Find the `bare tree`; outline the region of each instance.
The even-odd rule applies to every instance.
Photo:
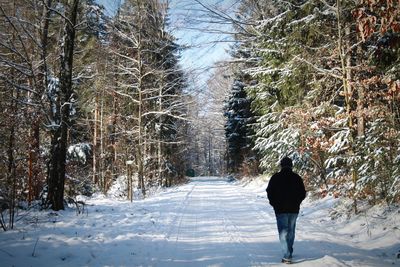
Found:
[[[167,174],[172,165],[170,158],[173,153],[170,148],[182,142],[177,136],[177,121],[185,119],[185,106],[182,100],[182,90],[184,86],[183,73],[178,67],[176,55],[177,46],[173,42],[173,38],[165,29],[167,5],[157,1],[138,1],[126,1],[121,7],[118,18],[114,25],[113,44],[110,48],[114,74],[113,85],[111,83],[108,90],[113,92],[119,104],[117,115],[120,121],[115,124],[115,131],[122,149],[119,154],[121,162],[134,161],[139,187],[145,196],[147,184],[166,184]]]

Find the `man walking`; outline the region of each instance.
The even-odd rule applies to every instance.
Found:
[[[293,245],[295,237],[295,232],[296,222],[300,207],[301,202],[305,199],[306,193],[302,178],[297,174],[292,171],[293,164],[291,158],[285,157],[280,161],[281,171],[273,175],[270,180],[267,189],[266,189],[269,201],[275,212],[280,241],[283,252],[282,262],[290,264],[292,260],[293,249]]]

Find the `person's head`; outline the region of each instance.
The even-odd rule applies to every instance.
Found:
[[[282,169],[285,168],[290,168],[290,170],[293,166],[292,160],[288,157],[285,157],[281,159],[280,164]]]

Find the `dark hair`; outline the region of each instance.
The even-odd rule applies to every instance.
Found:
[[[280,164],[282,168],[286,167],[287,168],[292,168],[293,166],[292,160],[289,157],[285,157],[281,159]]]

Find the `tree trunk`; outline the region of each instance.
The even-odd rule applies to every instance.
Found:
[[[110,150],[111,156],[111,164],[112,180],[116,179],[117,177],[117,159],[118,154],[117,151],[117,147],[115,135],[117,126],[117,98],[115,92],[113,92],[113,105],[112,124],[112,129],[110,134],[109,135],[111,139],[111,152]]]
[[[144,174],[143,149],[143,145],[144,147],[143,140],[143,123],[142,112],[143,104],[141,83],[139,82],[139,94],[138,115],[138,145],[136,149],[136,154],[138,169],[138,178],[142,192],[143,196],[145,196],[145,191]],[[141,65],[140,61],[140,57],[139,55],[139,64]],[[141,70],[141,66],[138,68]],[[140,55],[140,52],[138,54]]]
[[[98,162],[97,158],[97,154],[98,132],[98,125],[97,127],[98,119],[98,112],[99,114],[98,107],[98,95],[96,92],[95,101],[94,117],[93,136],[93,147],[92,152],[93,158],[92,162],[93,168],[92,166],[93,175],[92,180],[94,184],[97,184],[98,183],[97,166]]]
[[[101,103],[99,112],[100,132],[100,149],[99,153],[100,157],[99,167],[101,171],[101,181],[104,194],[106,194],[106,193],[108,189],[107,183],[108,185],[108,176],[110,175],[108,169],[109,171],[108,166],[104,166],[106,165],[105,160],[106,160],[105,156],[104,143],[104,131],[105,133],[104,126],[104,91],[102,88],[101,95]]]
[[[28,200],[29,204],[32,200],[38,199],[42,188],[42,184],[40,176],[39,156],[40,152],[40,120],[38,114],[34,113],[37,116],[33,119],[30,131],[29,154],[29,161],[28,183],[29,187],[28,196]]]
[[[43,186],[43,181],[41,177],[41,170],[39,161],[40,157],[40,126],[42,119],[41,113],[37,109],[32,111],[32,122],[30,130],[29,152],[28,154],[29,160],[28,185],[28,202],[29,202],[35,199],[39,199]],[[52,0],[46,0],[46,2],[43,6],[42,15],[40,23],[40,28],[38,34],[40,37],[40,59],[39,72],[37,76],[36,93],[32,94],[33,103],[39,103],[41,97],[47,88],[47,52],[48,38],[49,22],[51,14],[51,10]]]
[[[138,40],[138,44],[139,44],[137,53],[138,61],[139,66],[138,67],[139,76],[138,85],[138,145],[136,150],[137,154],[136,159],[137,157],[138,171],[138,178],[142,192],[144,198],[145,194],[144,169],[143,150],[144,146],[143,135],[144,126],[143,113],[143,106],[144,102],[143,95],[143,72],[142,51],[142,47],[141,41],[142,43],[141,33],[139,32]],[[142,27],[141,22],[141,17],[139,20],[139,29],[143,28]]]
[[[70,4],[68,9],[69,13],[66,17],[65,24],[63,46],[63,51],[61,57],[60,80],[60,96],[57,105],[57,109],[55,118],[58,125],[53,132],[51,144],[51,154],[48,187],[48,202],[51,206],[53,210],[57,210],[64,209],[64,203],[63,201],[64,195],[66,157],[68,128],[70,127],[70,108],[72,104],[70,101],[73,93],[72,88],[73,54],[74,50],[75,32],[76,21],[78,9],[79,0],[71,0]]]
[[[350,151],[349,152],[350,156],[354,155],[353,145],[354,146],[353,128],[353,124],[352,109],[351,105],[353,94],[351,84],[350,82],[352,78],[351,69],[351,56],[350,45],[349,41],[345,41],[345,37],[349,37],[350,33],[350,25],[346,24],[344,27],[344,36],[342,30],[341,7],[341,0],[337,0],[337,8],[338,42],[338,47],[341,63],[342,74],[343,88],[345,99],[347,117],[347,122],[350,133],[349,142]],[[351,177],[353,184],[352,194],[353,196],[353,205],[355,213],[359,212],[357,206],[356,189],[356,185],[358,177],[357,171],[353,165],[351,168]]]
[[[358,85],[357,90],[357,96],[358,94],[357,103],[357,136],[360,137],[365,135],[365,120],[364,115],[365,95],[365,90],[363,86],[362,85]],[[362,52],[360,44],[357,48],[359,57],[361,57],[360,56]]]
[[[6,195],[9,207],[8,206],[9,216],[8,227],[2,217],[2,215],[0,219],[3,230],[13,229],[14,221],[15,217],[16,195],[16,186],[17,182],[16,167],[15,153],[16,149],[16,134],[17,118],[19,95],[19,90],[16,90],[15,96],[14,93],[15,88],[11,88],[14,90],[10,90],[10,114],[9,129],[7,149],[7,165],[6,182],[7,186]],[[16,4],[14,0],[13,5],[13,11],[14,17],[16,14]],[[12,36],[13,44],[16,37],[16,33],[14,31]],[[10,73],[13,80],[14,80],[15,74],[13,69]],[[13,62],[15,59],[13,54],[13,56]]]
[[[11,121],[9,131],[7,155],[8,166],[7,171],[7,180],[8,190],[7,195],[9,202],[9,218],[8,227],[5,227],[5,231],[7,228],[12,229],[13,227],[15,214],[16,198],[16,184],[17,184],[15,156],[14,154],[15,148],[15,140],[16,118],[14,115],[17,111],[17,101],[13,99],[14,94],[12,90],[10,109],[12,112]],[[16,99],[18,100],[19,96],[18,91],[17,92]]]

